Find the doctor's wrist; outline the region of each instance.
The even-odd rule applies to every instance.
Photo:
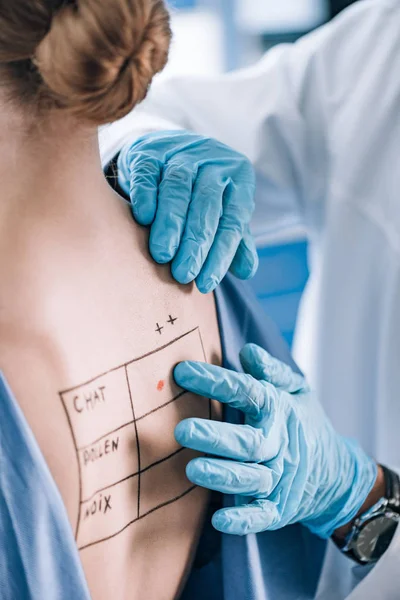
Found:
[[[364,513],[377,503],[381,498],[385,496],[385,480],[383,471],[381,466],[378,464],[376,480],[370,492],[354,518],[346,524],[335,530],[333,535],[334,539],[340,541],[344,540],[351,530],[355,520],[362,514]]]

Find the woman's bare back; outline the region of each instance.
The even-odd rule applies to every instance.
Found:
[[[178,596],[193,556],[208,499],[207,491],[192,486],[185,476],[185,466],[192,454],[179,448],[173,437],[174,426],[186,416],[218,416],[209,400],[197,398],[178,388],[172,378],[173,366],[184,359],[220,362],[220,343],[213,296],[201,296],[193,286],[182,287],[173,282],[167,267],[157,267],[147,253],[147,232],[133,223],[128,206],[108,189],[87,206],[82,199],[72,199],[69,207],[56,203],[38,209],[10,212],[2,222],[0,249],[0,365],[37,439],[65,503],[93,599],[124,599],[169,600]]]

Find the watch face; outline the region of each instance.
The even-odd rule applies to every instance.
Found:
[[[359,533],[357,541],[354,548],[354,552],[361,561],[366,562],[370,562],[378,560],[388,548],[396,530],[398,522],[390,517],[384,515],[380,515],[369,521],[363,526]]]

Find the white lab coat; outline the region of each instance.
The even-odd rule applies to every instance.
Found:
[[[104,161],[110,159],[124,143],[149,130],[185,128],[217,138],[247,155],[255,166],[259,180],[253,230],[256,236],[264,236],[267,232],[302,223],[309,236],[311,276],[302,302],[296,345],[296,358],[315,386],[330,418],[340,433],[358,438],[367,452],[388,466],[400,465],[400,0],[362,0],[330,23],[292,45],[282,45],[272,50],[254,67],[223,76],[203,77],[191,76],[156,82],[147,100],[128,117],[101,132]],[[400,534],[399,530],[389,550],[347,599],[400,599]],[[343,598],[356,583],[357,570],[349,567],[351,561],[331,547],[318,599]]]

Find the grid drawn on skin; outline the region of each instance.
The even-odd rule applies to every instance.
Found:
[[[164,395],[163,401],[148,406],[148,398],[134,398],[132,391],[132,379],[140,373],[136,366],[147,362],[169,347],[182,343],[192,334],[197,334],[198,348],[193,360],[206,359],[200,328],[196,327],[159,348],[111,369],[81,384],[59,393],[65,410],[75,446],[79,469],[79,515],[75,535],[80,550],[114,537],[135,522],[158,509],[179,499],[193,490],[195,486],[188,487],[186,478],[184,491],[177,490],[173,496],[153,506],[145,506],[141,511],[141,476],[158,467],[165,468],[162,464],[169,460],[168,469],[173,464],[182,463],[180,471],[184,473],[183,462],[186,449],[179,448],[152,461],[142,459],[146,454],[140,446],[140,434],[139,429],[149,423],[146,419],[156,418],[158,413],[173,403],[184,402],[187,393],[174,384],[168,386],[171,392],[176,386],[176,392],[172,396]],[[117,468],[113,480],[105,480],[104,484],[91,488],[85,481],[85,468],[91,465],[90,455],[99,447],[108,454],[112,454],[111,448],[118,451],[128,439],[130,449],[125,448],[125,453],[138,460],[134,469],[129,463],[128,473],[124,473],[124,466],[118,476],[119,458],[115,464]],[[113,514],[122,515],[130,514],[132,518],[125,517],[110,527],[116,531],[104,531],[97,540],[89,540],[93,535],[93,529],[102,531],[101,522],[93,524],[103,514],[101,510],[113,508],[110,501],[111,496],[120,505]],[[119,414],[109,413],[106,420],[98,421],[96,427],[87,427],[89,419],[92,425],[93,415],[90,411],[97,407],[104,408],[109,387],[112,395],[119,391]],[[86,410],[91,416],[80,426],[78,420]],[[93,527],[87,533],[82,525],[88,518]],[[208,400],[208,413],[200,416],[211,417],[211,401]],[[137,503],[133,515],[132,499],[137,496]],[[84,394],[87,389],[92,389],[91,394]],[[126,505],[126,498],[130,498],[130,505]],[[90,440],[87,434],[87,430],[91,431]],[[152,370],[148,377],[154,377]],[[97,466],[102,462],[96,459]]]

